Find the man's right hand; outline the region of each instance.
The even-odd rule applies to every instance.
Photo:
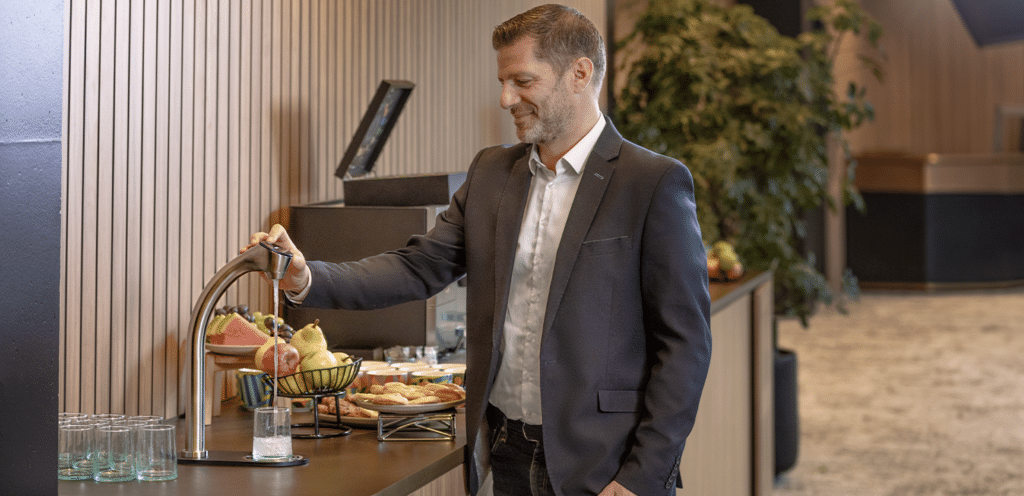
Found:
[[[239,253],[242,253],[264,241],[278,246],[293,256],[284,278],[280,282],[280,289],[293,292],[300,292],[309,284],[310,274],[304,257],[291,240],[284,228],[279,224],[274,224],[269,233],[259,232],[252,234],[248,245],[242,248]],[[261,277],[270,284],[270,279],[262,272]]]

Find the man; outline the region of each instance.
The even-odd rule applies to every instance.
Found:
[[[681,163],[625,142],[599,110],[598,97],[605,68],[604,43],[593,24],[573,9],[548,4],[519,15],[494,29],[493,42],[497,55],[502,107],[512,112],[521,144],[482,150],[471,164],[466,180],[429,234],[413,237],[405,248],[343,265],[305,261],[280,226],[253,235],[250,246],[267,239],[293,251],[294,259],[282,286],[292,300],[316,307],[372,309],[430,297],[465,274],[467,281],[467,462],[470,491],[475,493],[490,461],[495,494],[624,495],[674,494],[681,454],[695,417],[710,358],[709,301],[705,255],[696,218],[691,175]]]

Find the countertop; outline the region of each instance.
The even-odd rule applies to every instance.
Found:
[[[309,465],[290,467],[233,467],[178,464],[178,479],[164,482],[147,482],[99,483],[91,481],[59,481],[58,492],[63,495],[83,494],[96,495],[184,495],[199,496],[208,494],[269,495],[354,495],[405,496],[462,464],[465,441],[463,414],[459,413],[456,418],[456,441],[377,441],[377,429],[354,429],[348,436],[320,439],[293,439],[293,452],[308,457]],[[237,397],[224,403],[221,414],[206,429],[206,449],[213,451],[251,451],[252,413],[240,408]],[[185,447],[187,431],[184,419],[177,421],[177,445],[179,450]],[[312,422],[312,412],[293,413],[292,423]]]
[[[773,272],[752,271],[748,270],[738,280],[727,282],[718,282],[712,281],[709,285],[709,292],[711,300],[711,314],[713,315],[733,302],[752,291],[756,287],[771,279]]]
[[[309,465],[290,467],[230,467],[179,464],[177,480],[162,482],[99,483],[91,481],[59,481],[58,490],[61,495],[87,494],[92,495],[188,495],[197,496],[213,493],[251,495],[268,494],[405,496],[462,464],[465,444],[465,427],[463,415],[459,413],[456,420],[456,441],[378,441],[376,429],[355,429],[347,436],[315,440],[293,439],[293,452],[309,457]],[[206,449],[213,451],[251,451],[252,413],[240,408],[237,398],[224,402],[221,413],[206,429]],[[710,287],[712,315],[764,282],[772,274],[750,271],[738,280],[726,283],[712,282]],[[177,421],[177,441],[179,450],[184,448],[188,429],[183,418]],[[312,422],[312,413],[293,413],[292,423]]]

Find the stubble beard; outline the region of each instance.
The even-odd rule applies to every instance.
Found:
[[[571,105],[565,91],[558,91],[550,95],[542,104],[548,104],[548,111],[545,116],[541,116],[538,106],[526,103],[522,103],[510,109],[513,116],[524,109],[532,114],[525,117],[533,122],[527,122],[520,126],[517,122],[517,135],[521,142],[542,145],[549,144],[565,134],[571,115]]]

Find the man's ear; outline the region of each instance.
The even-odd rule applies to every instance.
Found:
[[[594,66],[592,61],[587,57],[580,57],[574,61],[570,68],[571,81],[570,82],[574,91],[577,93],[584,91],[589,85],[594,75]]]

